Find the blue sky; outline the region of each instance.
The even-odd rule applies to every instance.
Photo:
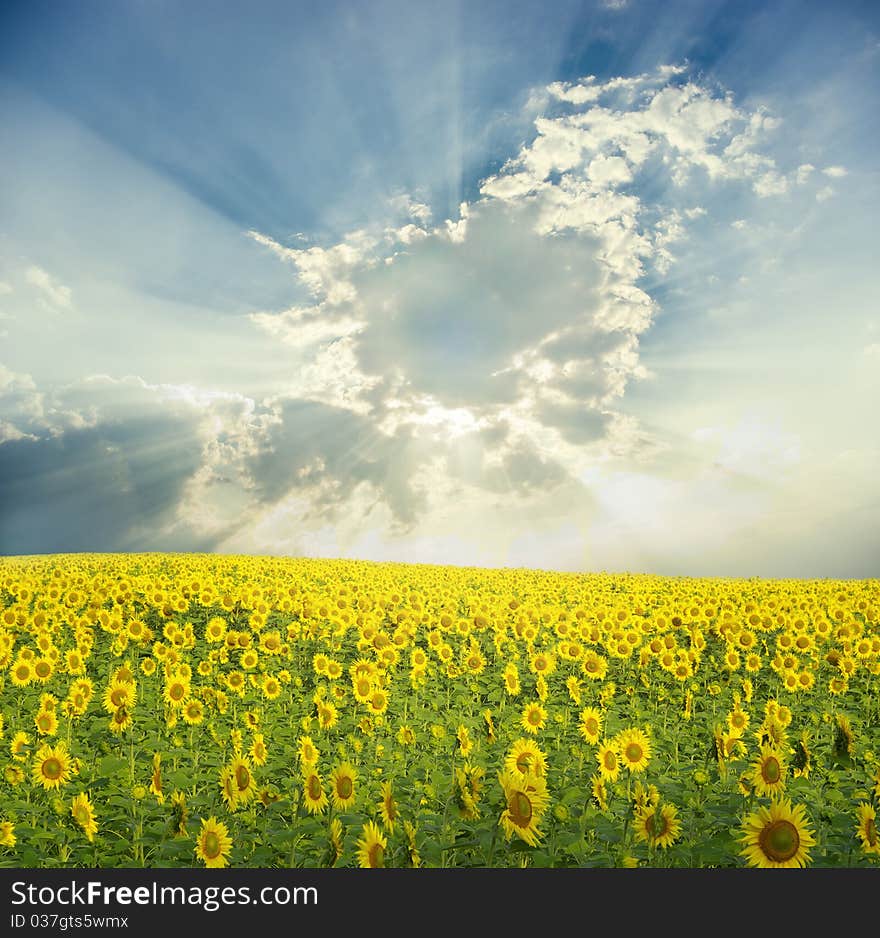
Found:
[[[880,557],[880,443],[874,418],[880,386],[880,318],[873,229],[878,201],[880,14],[872,3],[595,2],[587,3],[253,3],[7,3],[0,27],[0,464],[0,550],[7,554],[69,550],[212,550],[703,575],[870,576]]]

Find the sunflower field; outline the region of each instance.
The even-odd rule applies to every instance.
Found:
[[[691,579],[192,554],[81,554],[0,558],[0,865],[11,867],[521,867],[781,867],[877,865],[880,858],[876,813],[880,802],[880,581]]]

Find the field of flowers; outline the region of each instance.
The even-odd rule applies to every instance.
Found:
[[[705,580],[632,575],[593,575],[216,555],[132,554],[0,558],[0,865],[16,867],[622,866],[756,867],[877,865],[880,855],[876,816],[880,795],[880,581]]]

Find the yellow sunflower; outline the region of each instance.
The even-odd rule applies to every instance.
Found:
[[[646,770],[651,755],[650,741],[644,732],[637,728],[631,728],[618,733],[615,739],[622,764],[632,773],[640,773]]]
[[[207,868],[224,868],[228,866],[228,857],[231,851],[233,843],[225,824],[217,821],[216,817],[212,816],[206,820],[203,820],[194,851],[198,859],[204,862]]]
[[[378,804],[384,826],[390,834],[394,833],[395,826],[399,818],[399,813],[390,782],[383,782],[381,786],[381,798]]]
[[[615,781],[619,775],[620,769],[620,758],[615,740],[604,739],[599,746],[596,756],[602,778],[607,781]]]
[[[862,852],[867,855],[875,855],[880,856],[880,838],[876,823],[876,811],[869,803],[861,802],[856,811],[857,822],[856,827],[856,832],[861,844]]]
[[[790,800],[778,800],[748,816],[743,822],[741,841],[744,845],[741,855],[747,859],[749,866],[760,868],[803,868],[811,862],[809,848],[816,844],[808,825],[803,804],[792,807]]]
[[[359,866],[363,868],[379,868],[384,867],[384,857],[387,846],[387,840],[378,827],[374,822],[370,821],[363,825],[363,835],[357,842],[358,849],[357,854]]]
[[[40,784],[46,790],[55,789],[68,782],[72,772],[72,762],[64,742],[60,742],[54,747],[44,744],[36,752],[32,773],[34,781]]]
[[[752,782],[756,793],[760,796],[775,796],[785,790],[786,765],[782,753],[770,745],[764,745],[752,766]]]
[[[524,774],[504,770],[498,774],[504,795],[505,808],[499,820],[509,840],[514,834],[531,846],[535,846],[542,835],[539,827],[544,812],[549,802],[546,784],[542,777],[530,773]]]
[[[505,759],[505,768],[510,772],[518,772],[524,775],[531,773],[542,777],[546,775],[547,769],[547,758],[535,741],[524,738],[518,738],[511,746]]]
[[[250,761],[246,756],[235,755],[229,766],[234,786],[236,804],[247,804],[256,796],[256,786]]]
[[[322,814],[329,803],[320,774],[308,763],[303,773],[303,799],[306,809],[312,814]]]
[[[154,752],[153,761],[153,770],[151,778],[150,791],[156,798],[158,803],[161,804],[164,802],[164,795],[162,787],[161,764],[161,754],[158,752]]]
[[[333,807],[339,810],[344,810],[350,807],[355,803],[357,774],[353,766],[345,761],[331,773]]]
[[[320,755],[319,751],[313,742],[310,736],[301,736],[298,741],[299,751],[299,756],[301,765],[313,765],[317,763]]]
[[[677,809],[675,805],[670,803],[661,805],[649,802],[637,810],[634,823],[634,831],[637,838],[643,841],[653,848],[669,848],[681,834],[681,823],[677,816]]]
[[[81,793],[73,798],[71,806],[71,813],[76,822],[83,830],[88,840],[93,843],[94,836],[98,829],[93,806],[87,794]]]
[[[547,711],[537,702],[526,703],[523,709],[521,717],[520,724],[526,732],[533,734],[537,734],[545,725],[547,717]]]
[[[9,848],[15,847],[17,841],[13,822],[5,821],[0,823],[0,846],[11,847]]]

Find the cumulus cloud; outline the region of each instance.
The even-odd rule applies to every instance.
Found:
[[[676,250],[707,210],[684,194],[685,183],[702,175],[702,188],[744,181],[760,198],[783,194],[795,179],[806,184],[805,166],[785,171],[760,149],[780,121],[766,110],[744,111],[728,96],[690,80],[683,66],[666,66],[653,72],[598,82],[592,75],[576,82],[554,82],[529,98],[543,103],[532,137],[496,174],[482,181],[479,197],[461,206],[459,217],[432,226],[427,208],[406,196],[395,196],[388,210],[393,223],[355,231],[334,245],[291,249],[256,231],[249,235],[289,263],[313,301],[283,311],[254,313],[251,321],[312,362],[289,393],[372,420],[389,441],[401,434],[423,435],[427,415],[432,415],[432,444],[452,466],[460,457],[449,452],[458,421],[487,430],[505,427],[529,445],[518,451],[510,433],[501,434],[494,448],[482,446],[480,465],[495,478],[543,479],[548,484],[578,476],[585,462],[630,445],[634,455],[651,444],[620,408],[629,383],[648,377],[639,359],[639,336],[650,327],[659,307],[642,282],[648,274],[665,277],[676,262]],[[336,410],[314,412],[332,427],[339,418]],[[353,485],[367,471],[363,467],[342,485]],[[652,181],[656,197],[646,197],[645,180]],[[377,472],[369,471],[371,484],[381,484]],[[668,180],[658,191],[656,178]]]
[[[39,291],[42,298],[50,304],[53,308],[66,310],[72,307],[72,292],[70,288],[60,283],[41,267],[32,265],[25,270],[24,277],[27,283],[34,287]]]
[[[275,340],[278,358],[289,356],[291,375],[284,389],[265,399],[131,377],[95,376],[67,386],[42,390],[27,376],[0,369],[0,487],[8,483],[1,534],[8,545],[29,511],[36,527],[15,549],[50,542],[55,549],[130,549],[139,543],[292,552],[370,551],[372,557],[405,541],[424,560],[474,525],[509,559],[523,555],[510,533],[528,524],[545,545],[571,552],[572,565],[583,565],[590,521],[604,510],[591,473],[597,465],[649,465],[663,454],[664,442],[625,411],[631,383],[651,378],[640,359],[640,341],[660,310],[653,287],[666,281],[694,230],[712,211],[714,191],[733,186],[750,198],[772,198],[813,182],[814,166],[779,166],[762,148],[780,122],[765,110],[745,111],[727,95],[693,81],[681,65],[601,82],[592,77],[535,90],[529,102],[543,101],[530,138],[451,218],[435,219],[430,207],[406,192],[391,197],[387,216],[322,246],[300,238],[292,247],[254,229],[247,236],[287,265],[300,292],[296,304],[250,313],[252,326]],[[719,486],[760,484],[797,464],[797,443],[759,425],[704,428],[691,442],[709,453],[718,478],[704,492],[710,504]],[[55,308],[71,307],[71,291],[34,266],[27,280]],[[91,529],[75,523],[76,488],[97,522]],[[657,490],[657,499],[678,505],[679,494]],[[644,491],[642,482],[629,480],[622,490]]]

